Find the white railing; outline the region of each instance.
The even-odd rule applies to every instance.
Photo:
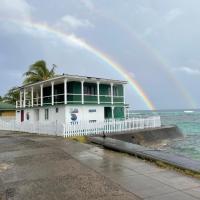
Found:
[[[22,100],[20,104],[20,101],[16,101],[16,108],[27,107],[32,107],[32,100],[29,98],[28,97],[24,103],[24,100]],[[64,104],[64,94],[60,93],[62,94],[57,94],[53,95],[54,99],[54,104]],[[74,101],[73,99],[71,102],[69,97],[72,96],[80,96],[80,99],[82,94],[80,93],[77,94],[73,93],[67,93],[67,101],[68,103],[72,103],[77,102],[75,103],[80,103],[82,102],[81,98],[79,101]],[[52,95],[48,96],[43,96],[43,105],[51,105],[52,103]],[[41,97],[34,97],[33,100],[33,106],[40,106],[41,104]],[[103,101],[101,101],[101,97],[109,97],[111,98],[111,95],[99,95],[100,101],[100,103],[111,103],[111,99],[107,102]],[[88,94],[84,94],[85,99],[86,98],[89,97],[98,97],[98,95]],[[85,103],[98,103],[98,99],[96,98],[96,100],[91,101],[93,100],[86,101],[84,100]],[[116,101],[113,103],[120,104],[124,103],[124,99],[118,102]],[[123,96],[113,96],[114,100],[118,98],[123,98]],[[47,102],[44,101],[47,100]],[[57,100],[55,99],[58,98]],[[59,99],[60,98],[62,99]]]
[[[119,120],[108,120],[97,122],[90,122],[86,121],[78,122],[72,122],[67,124],[66,127],[65,133],[65,137],[77,136],[98,135],[120,134],[124,132],[135,130],[139,130],[153,128],[157,128],[161,127],[161,121],[159,116],[153,116],[155,117],[143,118],[135,118]]]
[[[88,122],[89,121],[70,122],[72,123],[65,124],[54,122],[45,123],[37,122],[33,124],[28,122],[18,123],[16,122],[15,118],[8,118],[0,117],[0,130],[17,131],[42,134],[62,136],[64,137],[81,136],[103,135],[120,134],[124,132],[138,130],[161,127],[161,121],[159,116],[153,116],[155,117],[143,118],[136,118],[116,120],[107,120],[98,122],[94,121]]]

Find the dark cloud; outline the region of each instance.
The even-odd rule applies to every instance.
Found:
[[[45,59],[49,65],[55,64],[59,66],[58,73],[71,73],[120,79],[124,78],[103,61],[99,59],[94,55],[81,48],[63,42],[60,38],[40,32],[10,23],[9,18],[17,15],[22,21],[26,20],[30,20],[48,24],[53,27],[61,28],[71,34],[74,34],[100,49],[126,68],[140,84],[153,102],[157,108],[188,108],[193,106],[187,96],[190,95],[193,102],[196,102],[196,107],[200,106],[199,100],[200,96],[195,87],[200,84],[199,74],[194,72],[200,71],[199,45],[200,37],[200,24],[199,20],[200,15],[199,10],[200,2],[196,0],[187,1],[171,0],[165,2],[158,0],[153,1],[139,0],[106,0],[98,1],[83,0],[75,1],[71,0],[67,1],[61,0],[60,4],[55,0],[47,1],[16,0],[1,0],[0,5],[0,67],[1,71],[0,76],[0,95],[4,94],[10,87],[20,84],[22,81],[22,75],[27,69],[30,64],[39,59]],[[134,109],[146,109],[145,105],[131,87],[127,85],[127,100]],[[12,6],[8,5],[12,2]]]

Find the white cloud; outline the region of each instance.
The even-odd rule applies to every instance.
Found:
[[[171,10],[170,10],[165,17],[165,21],[168,23],[172,22],[173,21],[183,14],[183,10],[179,9],[181,8],[176,8]]]
[[[184,66],[182,67],[173,69],[174,72],[181,72],[191,75],[200,75],[200,70],[198,69],[194,69]]]
[[[0,18],[6,18],[4,19],[11,18],[17,18],[26,19],[30,18],[31,14],[32,7],[25,1],[27,0],[0,0]]]
[[[82,20],[70,15],[66,15],[62,17],[60,21],[57,25],[57,26],[68,29],[77,29],[83,27],[94,27],[94,26],[89,20],[85,19]]]
[[[91,0],[80,0],[80,1],[86,8],[90,10],[94,10],[95,6],[94,8],[94,5]]]
[[[89,27],[94,26],[88,21],[90,20],[85,19],[87,20],[81,20],[77,18],[74,18],[76,17],[69,15],[67,15],[63,17],[62,18],[61,20],[65,23],[67,24],[65,25],[71,26],[73,28],[85,27]]]

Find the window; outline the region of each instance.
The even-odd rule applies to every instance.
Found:
[[[117,86],[113,86],[113,96],[119,96],[118,89],[118,87]]]
[[[96,109],[89,109],[89,112],[96,112]]]
[[[92,95],[96,95],[97,93],[97,89],[95,85],[85,85],[84,88],[84,94]]]
[[[49,118],[49,109],[45,109],[45,120],[48,120]]]
[[[96,120],[89,120],[89,123],[96,123],[98,121]]]
[[[110,97],[111,93],[111,87],[109,87],[108,90],[108,94]]]
[[[29,120],[30,118],[29,112],[27,112],[26,115],[26,119]]]
[[[59,108],[56,108],[56,113],[58,113],[59,112]]]

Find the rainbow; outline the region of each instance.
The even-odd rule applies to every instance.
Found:
[[[158,66],[164,70],[166,74],[173,83],[180,93],[188,105],[189,107],[194,109],[198,107],[197,104],[186,89],[183,86],[180,82],[174,75],[170,69],[170,68],[167,63],[167,62],[155,49],[148,45],[148,43],[139,35],[132,29],[130,27],[116,19],[110,16],[108,16],[104,13],[98,12],[93,10],[93,12],[94,12],[102,17],[106,18],[106,20],[110,20],[118,25],[128,34],[133,38],[134,38],[140,43],[141,47],[149,53],[155,60],[155,61],[159,63],[159,65]]]
[[[68,34],[65,32],[56,28],[52,27],[51,27],[47,24],[43,24],[41,23],[28,20],[27,21],[23,21],[16,19],[6,19],[8,21],[24,27],[37,30],[43,32],[47,32],[52,34],[65,42],[69,44],[70,43],[75,45],[86,50],[94,55],[109,65],[119,73],[123,77],[127,80],[133,89],[138,95],[145,104],[150,110],[155,110],[155,107],[142,88],[136,80],[132,77],[129,74],[125,69],[125,68],[118,63],[116,62],[107,55],[100,50],[92,46],[92,45],[80,38],[79,38],[72,34]],[[4,20],[5,22],[5,19],[1,19],[0,20]]]

